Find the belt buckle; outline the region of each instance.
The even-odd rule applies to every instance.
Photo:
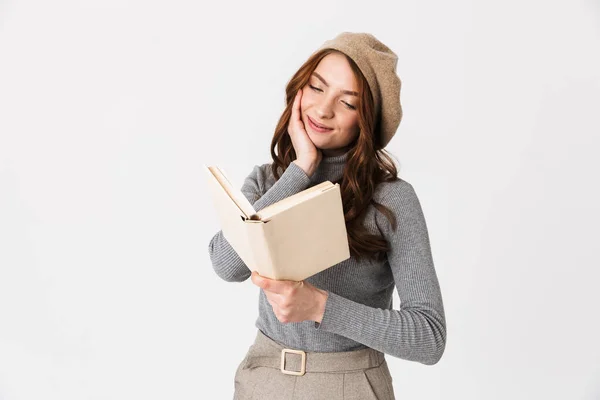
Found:
[[[306,364],[306,354],[304,351],[284,348],[281,352],[281,372],[285,374],[301,376],[305,374]],[[299,371],[285,370],[285,353],[291,353],[298,354],[302,356],[301,370]]]

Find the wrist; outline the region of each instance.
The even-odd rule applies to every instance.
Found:
[[[317,299],[316,314],[314,318],[312,319],[316,322],[321,323],[323,318],[327,301],[328,297],[328,292],[324,290],[318,289],[317,290]]]
[[[301,168],[307,175],[307,176],[311,177],[316,169],[316,163],[312,162],[309,162],[302,160],[295,159],[297,160],[292,161]]]

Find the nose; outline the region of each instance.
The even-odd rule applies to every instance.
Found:
[[[316,108],[319,118],[324,119],[328,119],[333,117],[333,108],[332,101],[335,101],[334,100],[326,98],[324,98],[320,100],[321,101],[317,104]]]

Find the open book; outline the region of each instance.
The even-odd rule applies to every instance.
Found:
[[[328,181],[323,182],[268,206],[257,212],[240,190],[235,189],[223,170],[215,166],[204,165],[210,190],[224,236],[250,270],[256,270],[259,274],[272,279],[300,281],[349,258],[350,255],[339,184]]]

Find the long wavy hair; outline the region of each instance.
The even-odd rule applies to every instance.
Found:
[[[369,204],[373,204],[375,208],[384,214],[395,229],[396,221],[394,214],[386,207],[372,199],[377,184],[386,181],[396,181],[398,172],[391,155],[381,148],[380,141],[379,123],[376,119],[373,100],[367,80],[353,60],[343,53],[333,49],[324,49],[313,54],[297,71],[286,86],[286,106],[276,127],[271,145],[271,154],[273,161],[270,168],[277,181],[280,177],[279,170],[283,172],[296,157],[295,150],[287,131],[291,115],[295,94],[306,85],[320,61],[330,53],[337,52],[344,55],[348,61],[358,82],[359,99],[357,108],[358,114],[359,135],[350,145],[348,157],[341,180],[333,183],[339,183],[351,257],[359,259],[364,258],[382,260],[389,249],[389,245],[383,236],[370,234],[362,224]]]

